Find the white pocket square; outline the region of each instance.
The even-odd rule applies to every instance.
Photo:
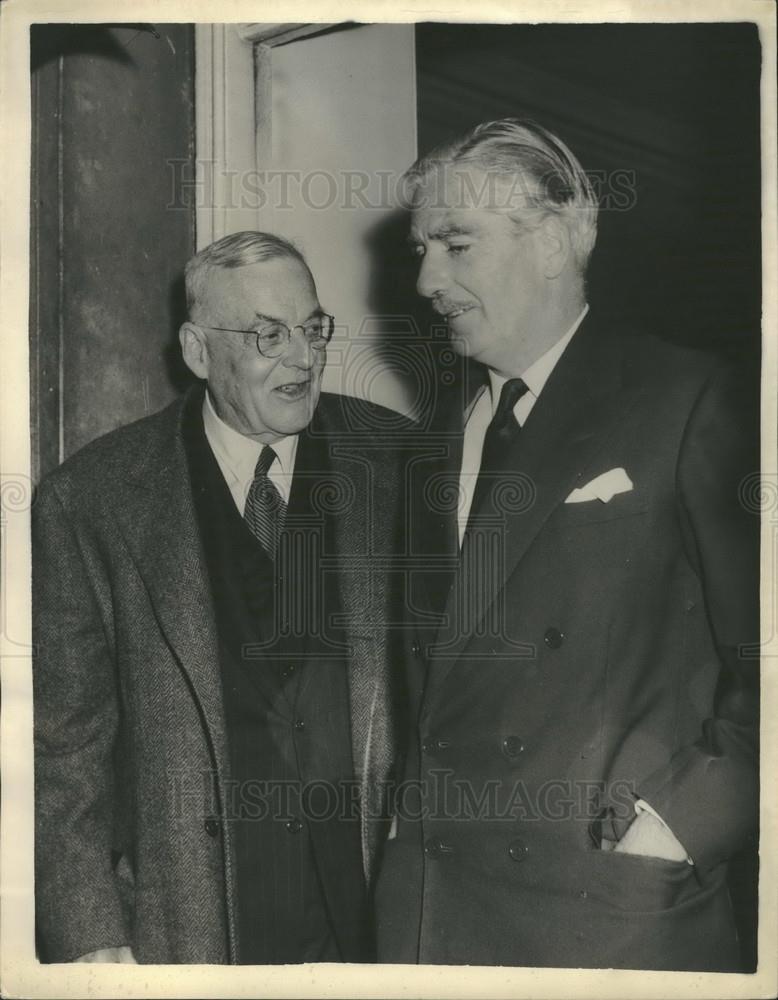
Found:
[[[609,502],[615,495],[633,490],[633,484],[623,467],[619,467],[610,470],[598,476],[582,487],[572,491],[566,499],[564,503],[579,503],[597,499],[604,503]]]

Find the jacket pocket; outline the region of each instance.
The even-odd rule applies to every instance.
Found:
[[[703,889],[696,868],[685,860],[675,861],[654,857],[602,850],[594,847],[584,853],[585,864],[588,870],[588,891],[603,902],[620,910],[644,913],[656,913],[672,909],[699,894]]]

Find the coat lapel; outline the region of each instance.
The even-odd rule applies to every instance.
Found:
[[[456,661],[463,656],[472,637],[495,633],[495,642],[501,642],[498,596],[556,506],[577,486],[607,439],[610,430],[633,401],[633,395],[622,386],[619,346],[616,337],[599,335],[588,317],[556,366],[523,429],[511,458],[516,477],[506,484],[505,511],[499,518],[476,514],[472,528],[465,536],[460,562],[448,600],[444,621],[432,652],[426,700],[429,705]]]
[[[127,483],[126,503],[117,513],[126,540],[145,585],[160,628],[172,652],[184,673],[199,704],[218,768],[227,774],[227,750],[216,627],[205,562],[200,541],[182,432],[182,422],[187,407],[199,405],[200,395],[192,392],[182,404],[169,410],[170,419],[164,430],[136,464]]]
[[[326,440],[326,467],[338,512],[333,518],[333,540],[344,635],[347,647],[353,770],[361,789],[362,817],[361,829],[363,869],[368,887],[373,879],[381,833],[382,801],[395,757],[392,686],[385,634],[389,624],[388,596],[385,573],[376,572],[374,557],[388,556],[392,549],[389,489],[398,490],[397,482],[378,482],[381,472],[380,452],[371,450],[371,438],[352,433],[353,422],[340,408],[349,406],[348,400],[337,397],[322,397],[312,429]]]

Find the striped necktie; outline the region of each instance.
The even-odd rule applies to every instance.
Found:
[[[247,495],[244,516],[247,525],[271,559],[275,560],[279,537],[284,525],[287,505],[277,488],[268,477],[268,471],[277,457],[273,449],[266,445],[261,452],[255,468],[254,478]]]

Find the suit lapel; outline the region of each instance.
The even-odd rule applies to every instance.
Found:
[[[460,560],[458,510],[460,473],[463,457],[464,429],[469,415],[488,383],[488,375],[483,367],[463,360],[463,369],[451,390],[442,390],[437,410],[416,447],[412,465],[410,493],[412,502],[406,527],[409,547],[416,584],[411,590],[412,607],[419,609],[415,619],[415,632],[422,649],[428,649],[436,643],[441,621]]]
[[[427,648],[436,641],[440,620],[459,560],[459,546],[457,508],[464,427],[461,401],[452,396],[441,410],[433,426],[425,432],[413,458],[411,512],[407,526],[410,550],[415,566],[418,561],[419,571],[413,575],[416,583],[412,591],[412,605],[421,611],[416,623],[416,630],[422,647]]]
[[[575,488],[606,441],[610,430],[633,401],[633,394],[622,387],[620,353],[616,337],[599,335],[588,316],[552,373],[530,415],[513,450],[512,463],[516,477],[505,483],[504,512],[499,518],[476,514],[472,528],[465,537],[459,568],[450,593],[444,621],[433,652],[427,691],[428,704],[457,660],[461,657],[473,636],[495,632],[495,642],[503,642],[504,622],[500,622],[498,596],[554,509]]]

